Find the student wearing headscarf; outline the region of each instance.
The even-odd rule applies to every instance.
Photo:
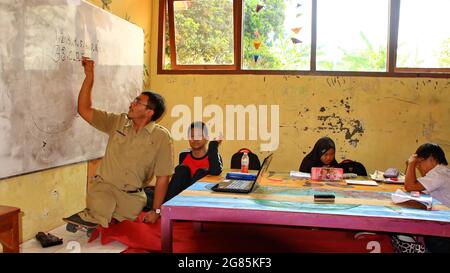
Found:
[[[309,173],[311,172],[312,167],[338,167],[338,164],[335,158],[335,143],[331,138],[327,137],[321,137],[315,144],[313,149],[303,160],[300,166],[299,171]]]

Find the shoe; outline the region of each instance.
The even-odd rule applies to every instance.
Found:
[[[86,221],[84,221],[77,213],[69,217],[65,218],[62,219],[65,221],[71,223],[78,224],[87,228],[96,228],[98,224]]]
[[[35,237],[37,241],[39,241],[42,247],[44,248],[53,246],[63,244],[63,239],[61,238],[56,237],[56,236],[49,233],[47,234],[43,232],[38,232]]]

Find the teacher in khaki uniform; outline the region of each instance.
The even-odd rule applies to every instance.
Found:
[[[156,175],[156,181],[153,208],[144,216],[144,221],[155,223],[159,217],[160,208],[166,194],[170,176],[173,172],[173,144],[170,134],[167,129],[154,122],[161,117],[165,109],[164,100],[160,95],[152,92],[143,92],[130,103],[128,114],[114,114],[92,108],[91,94],[94,80],[94,61],[83,57],[82,64],[84,68],[85,78],[78,97],[78,111],[82,118],[94,127],[103,132],[108,134],[109,138],[105,154],[89,189],[87,195],[87,206],[84,210],[65,219],[66,221],[79,223],[89,227],[94,227],[98,224],[106,228],[113,218],[119,221],[126,220],[134,220],[142,210],[146,203],[147,198],[143,189],[144,183]]]

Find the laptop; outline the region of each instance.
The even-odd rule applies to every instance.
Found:
[[[212,187],[212,191],[221,192],[244,193],[250,193],[253,189],[256,184],[264,177],[267,172],[269,166],[273,156],[273,153],[264,159],[263,163],[254,180],[244,180],[234,179],[232,180],[226,179],[222,182],[217,183],[216,185]]]

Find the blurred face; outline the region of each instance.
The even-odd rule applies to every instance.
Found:
[[[196,150],[200,149],[204,147],[208,141],[203,134],[203,130],[200,128],[193,128],[191,131],[189,138],[189,143],[192,149]]]
[[[416,167],[419,171],[422,176],[424,176],[432,169],[437,165],[438,165],[437,161],[431,156],[430,155],[427,159],[421,158],[420,157],[416,164]]]
[[[153,110],[152,110],[147,107],[148,101],[148,97],[145,95],[141,94],[132,101],[129,106],[129,111],[127,115],[129,119],[140,119],[144,118],[151,117]]]
[[[321,156],[321,158],[320,158],[323,164],[327,165],[332,164],[330,163],[334,160],[335,154],[335,149],[331,148],[329,149],[328,149],[326,153]]]

